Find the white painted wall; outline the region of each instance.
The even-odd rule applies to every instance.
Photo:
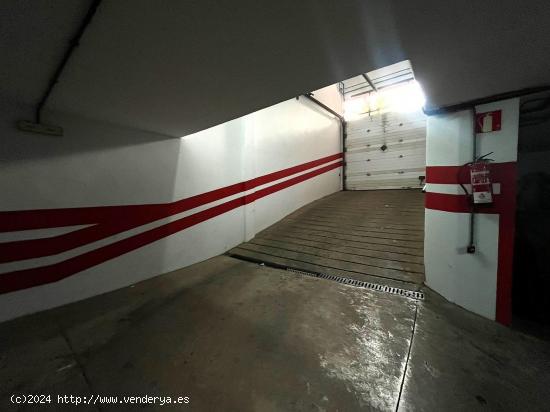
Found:
[[[490,319],[495,319],[498,245],[498,215],[476,215],[475,234],[476,254],[468,254],[466,250],[469,234],[469,215],[464,213],[455,213],[426,209],[425,216],[425,262],[426,284],[449,300],[465,308]]]
[[[253,128],[252,135],[262,137],[255,142],[255,155],[250,157],[255,163],[256,175],[258,176],[287,167],[341,152],[340,124],[338,120],[322,111],[313,103],[302,97],[299,101],[291,100],[253,114]],[[337,169],[317,177],[310,181],[285,189],[285,196],[269,196],[255,201],[255,229],[256,233],[266,228],[290,213],[318,198],[329,194],[341,189],[341,170]]]
[[[476,214],[475,242],[476,246],[476,254],[467,254],[469,218],[469,214],[426,209],[425,220],[425,258],[426,284],[451,301],[465,308],[490,319],[495,319],[497,284],[497,268],[499,225],[499,215]],[[427,132],[427,166],[458,166],[472,161],[472,120],[470,110],[428,117]],[[477,135],[478,147],[476,152],[480,155],[493,151],[492,158],[497,162],[514,162],[517,158],[518,125],[519,115],[519,99],[513,99],[475,107],[478,113],[502,109],[502,127],[500,131]],[[427,192],[463,194],[458,185],[428,185]]]
[[[339,114],[343,116],[344,113],[343,98],[341,94],[338,89],[338,84],[334,84],[317,90],[313,91],[313,96],[318,100],[335,111]]]
[[[471,112],[467,110],[453,113],[428,117],[427,133],[429,140],[427,146],[426,160],[427,166],[451,166],[464,164],[472,160],[472,125]],[[487,112],[502,109],[502,123],[500,131],[477,134],[477,153],[481,155],[490,152],[495,152],[490,156],[496,163],[517,161],[518,124],[519,120],[519,99],[512,99],[499,102],[476,106],[476,113]]]
[[[339,122],[314,108],[306,99],[293,99],[260,111],[182,138],[171,138],[57,113],[48,114],[48,122],[62,125],[65,130],[63,138],[20,133],[14,127],[15,120],[32,117],[31,109],[8,102],[1,103],[0,190],[0,211],[53,208],[168,203],[341,152]],[[339,190],[341,184],[340,167],[326,173],[209,220],[55,283],[0,295],[0,321],[75,301],[112,290],[201,261],[224,252],[303,205]],[[0,264],[0,274],[29,267],[37,267],[68,258],[146,229],[141,227],[133,231],[127,232],[54,256]],[[55,236],[60,229],[45,229],[30,234],[37,237]],[[1,241],[13,240],[23,235],[16,233],[3,233]],[[177,219],[172,216],[145,226],[152,227]],[[196,212],[201,208],[184,213],[178,217]]]

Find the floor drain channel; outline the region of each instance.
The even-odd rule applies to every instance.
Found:
[[[421,292],[404,289],[385,285],[377,284],[339,276],[320,273],[308,272],[289,268],[285,269],[290,272],[302,275],[319,278],[335,281],[343,284],[370,289],[373,290],[402,296],[420,300],[424,300],[424,294]]]

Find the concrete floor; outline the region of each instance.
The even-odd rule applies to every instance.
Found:
[[[9,322],[0,325],[0,410],[41,410],[30,406],[19,408],[8,402],[12,393],[39,393],[85,395],[190,396],[190,405],[176,408],[203,411],[322,411],[391,410],[462,411],[490,410],[545,411],[550,403],[550,348],[548,343],[518,333],[465,311],[426,289],[424,301],[354,287],[271,268],[221,255],[199,264],[113,292],[60,308]],[[51,410],[134,410],[127,405],[87,405],[78,407],[52,405]],[[149,409],[167,410],[158,405]]]
[[[257,235],[254,239],[240,245],[229,252],[231,256],[270,263],[292,268],[347,277],[370,282],[381,282],[409,289],[417,289],[424,281],[423,249],[424,229],[424,194],[419,190],[380,190],[376,191],[341,191],[308,204]]]

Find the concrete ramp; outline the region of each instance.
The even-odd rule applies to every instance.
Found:
[[[349,191],[339,192],[314,202],[298,210],[260,233],[250,241],[242,244],[227,253],[231,256],[295,269],[348,277],[369,282],[406,285],[409,289],[418,287],[424,280],[423,248],[424,230],[424,194],[419,190],[380,190],[376,191]]]

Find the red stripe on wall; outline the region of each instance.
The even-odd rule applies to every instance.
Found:
[[[470,179],[469,168],[464,166],[426,166],[426,183],[445,184],[466,184],[470,183]],[[493,183],[500,182],[506,182],[515,179],[516,162],[503,162],[501,163],[491,163],[490,166],[491,176]]]
[[[470,205],[468,199],[466,195],[458,195],[437,193],[427,192],[425,195],[425,207],[429,209],[439,210],[448,212],[461,213],[468,213],[470,209]]]
[[[427,192],[425,195],[425,207],[429,209],[451,212],[458,213],[469,213],[472,209],[471,204],[467,195],[444,194],[442,193]],[[502,213],[504,197],[498,194],[493,194],[493,203],[490,205],[477,205],[474,209],[475,213],[494,214]]]
[[[342,158],[342,152],[298,165],[235,184],[170,203],[162,204],[111,206],[106,206],[75,208],[29,210],[17,211],[6,211],[0,212],[0,232],[16,231],[99,223],[114,221],[131,217],[144,219],[151,215],[165,217],[209,203],[280,179],[321,165]]]
[[[496,320],[506,325],[510,325],[512,318],[512,291],[513,263],[515,244],[516,197],[517,195],[517,163],[510,163],[503,167],[498,169],[498,174],[494,177],[501,182],[502,189],[502,194],[499,204],[500,211],[499,226],[499,237],[498,258],[497,283]]]
[[[5,293],[58,281],[79,272],[119,256],[212,218],[251,202],[342,166],[342,162],[340,161],[295,177],[258,191],[250,195],[246,195],[158,227],[83,254],[52,265],[0,274],[0,293]]]
[[[94,226],[84,228],[68,233],[48,238],[7,242],[0,244],[0,263],[4,263],[26,259],[54,255],[117,234],[156,220],[177,214],[257,187],[304,171],[341,158],[343,154],[339,153],[239,183],[167,204],[137,205],[84,208],[51,209],[7,212],[0,212],[0,231],[9,231],[95,223]]]
[[[499,214],[499,223],[497,281],[496,320],[502,324],[509,325],[512,317],[512,284],[515,226],[516,194],[516,187],[517,171],[516,162],[491,163],[491,175],[492,183],[501,183],[501,193],[494,196],[494,203],[490,206],[478,206],[474,208],[475,213]],[[435,193],[428,192],[425,197],[425,208],[456,213],[468,213],[472,210],[467,195],[458,195]],[[426,170],[426,183],[449,184],[470,183],[469,171],[468,167],[454,166],[428,166]]]
[[[469,171],[467,167],[463,166],[426,166],[426,183],[446,184],[450,184],[469,183]]]
[[[309,162],[296,166],[262,176],[256,178],[245,182],[246,190],[252,189],[265,184],[296,174],[332,161],[340,159],[344,156],[341,152],[333,155]]]

